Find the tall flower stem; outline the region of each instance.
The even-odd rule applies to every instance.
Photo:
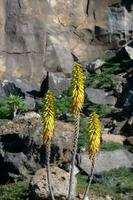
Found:
[[[48,186],[50,194],[51,199],[54,200],[55,200],[54,195],[54,193],[52,187],[51,180],[50,165],[50,161],[51,147],[51,142],[50,142],[46,144],[46,153],[47,161],[46,165],[47,175]]]
[[[91,183],[93,179],[94,171],[95,161],[95,157],[92,161],[91,170],[89,182],[87,186],[84,194],[83,199],[84,200],[85,198],[88,194],[90,189]]]
[[[79,130],[80,116],[80,112],[79,112],[76,117],[75,120],[75,127],[74,140],[73,153],[72,162],[70,174],[69,186],[68,195],[68,200],[71,200],[72,196],[72,189],[74,174],[74,167],[75,161],[77,150],[78,142],[79,134]]]
[[[46,167],[47,173],[48,187],[51,199],[54,200],[55,200],[52,188],[51,181],[50,166],[50,162],[51,146],[51,140],[53,136],[54,132],[55,118],[54,100],[54,98],[53,93],[52,93],[49,89],[44,97],[43,102],[43,111],[42,115],[43,123],[43,141],[45,145],[46,143]]]

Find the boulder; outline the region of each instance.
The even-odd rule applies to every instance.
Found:
[[[0,183],[4,183],[8,181],[14,181],[18,180],[29,179],[31,175],[35,173],[37,169],[44,165],[46,161],[45,146],[43,145],[42,132],[42,124],[40,115],[34,112],[29,112],[23,115],[17,116],[14,121],[10,121],[4,125],[0,126],[0,164],[1,162],[0,169]],[[70,162],[72,151],[73,134],[74,128],[72,124],[63,122],[57,121],[55,127],[55,133],[52,142],[51,151],[51,163],[55,162],[59,164],[64,163]],[[3,176],[4,173],[4,178]]]
[[[108,171],[114,169],[116,169],[122,167],[131,168],[133,164],[133,154],[129,152],[126,150],[117,150],[113,151],[99,151],[101,152],[97,155],[96,160],[95,168],[94,173],[100,173],[104,171]],[[78,154],[78,167],[84,171],[85,173],[90,174],[91,165],[91,161],[90,161],[87,153],[80,153],[82,154]]]
[[[33,112],[24,116],[19,117],[14,120],[15,121],[10,121],[6,124],[1,126],[0,129],[0,158],[1,164],[0,169],[1,167],[0,174],[0,182],[11,181],[21,180],[29,178],[41,165],[40,154],[41,156],[42,141],[41,132],[42,128],[40,115]],[[5,174],[4,178],[3,179],[3,174]]]
[[[103,105],[113,105],[113,107],[116,103],[116,98],[113,96],[109,94],[109,93],[102,89],[94,89],[90,87],[89,87],[85,89],[85,91],[90,102],[91,101],[93,103]]]
[[[70,177],[69,173],[65,171],[58,167],[52,166],[51,167],[51,175],[52,185],[54,193],[56,199],[60,200],[66,198],[66,197],[68,193],[69,181],[69,177]],[[41,200],[48,199],[49,195],[47,179],[47,173],[45,168],[40,168],[32,178],[30,184],[30,192],[32,199],[34,199]],[[72,187],[72,196],[75,196],[76,192],[76,179],[74,176],[74,179]]]
[[[62,92],[66,90],[70,87],[71,79],[71,78],[66,77],[63,72],[54,73],[50,72],[52,73],[49,73],[49,88],[54,91],[54,94],[57,95],[58,95]]]
[[[113,142],[123,144],[126,138],[126,137],[122,135],[108,134],[110,133],[106,134],[102,134],[102,142],[104,143],[108,143]]]
[[[71,159],[73,148],[73,140],[74,126],[70,123],[66,123],[62,121],[56,121],[55,128],[55,132],[54,136],[52,140],[52,152],[54,152],[50,154],[52,154],[51,157],[52,160],[57,162],[57,161],[61,162],[66,163],[71,161]]]

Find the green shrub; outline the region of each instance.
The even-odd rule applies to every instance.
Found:
[[[11,95],[10,96],[0,100],[0,119],[10,119],[14,116],[12,115],[17,115],[15,114],[23,112],[27,111],[27,107],[25,102],[23,98],[19,96]]]
[[[60,98],[56,98],[55,101],[56,114],[59,115],[57,114],[62,114],[67,113],[71,111],[71,97],[66,95],[67,94],[63,94]]]
[[[18,183],[4,185],[0,185],[0,200],[26,200],[26,199],[28,196],[28,183],[26,182],[16,182]]]
[[[9,106],[5,100],[6,99],[2,99],[1,101],[0,99],[0,119],[11,119],[12,115],[12,111],[10,106]]]
[[[115,74],[119,73],[121,71],[121,67],[120,63],[112,63],[114,62],[114,58],[108,58],[110,59],[105,59],[105,63],[102,67],[102,70],[100,74],[94,74],[88,73],[87,78],[86,76],[86,81],[85,83],[86,87],[91,86],[89,87],[96,88],[106,88],[112,90],[114,90],[116,86],[117,83],[115,79]]]
[[[9,95],[11,96],[7,97],[6,102],[7,100],[7,104],[12,105],[15,107],[16,107],[17,111],[18,112],[22,112],[27,111],[27,107],[25,102],[23,98],[23,97],[18,96],[14,95]]]

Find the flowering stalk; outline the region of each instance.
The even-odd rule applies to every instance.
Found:
[[[90,177],[90,179],[85,191],[83,199],[84,200],[86,197],[88,195],[92,180],[93,180],[94,169],[95,163],[95,159],[96,155],[98,152],[100,148],[100,137],[101,127],[99,117],[94,111],[93,113],[91,113],[89,117],[88,132],[89,133],[88,136],[88,149],[89,157],[92,162]]]
[[[54,99],[53,94],[49,89],[45,96],[43,102],[44,100],[43,109],[43,140],[45,145],[46,143],[46,149],[47,161],[46,165],[47,169],[47,176],[48,184],[50,195],[52,199],[53,200],[55,200],[51,183],[50,166],[50,162],[51,146],[51,140],[54,133],[55,116],[54,103]]]
[[[74,173],[74,167],[75,159],[77,151],[78,140],[79,134],[79,130],[80,116],[80,112],[82,108],[84,100],[84,79],[82,66],[79,64],[74,64],[72,70],[72,114],[74,115],[75,119],[75,130],[74,134],[73,151],[72,164],[71,168],[69,184],[68,199],[69,200],[71,200],[72,196],[72,189]]]

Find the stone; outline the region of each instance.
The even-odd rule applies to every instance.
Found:
[[[55,132],[54,136],[52,140],[52,153],[53,151],[51,158],[53,161],[58,162],[58,159],[60,163],[61,162],[66,163],[71,161],[72,153],[73,147],[72,149],[73,144],[73,140],[74,126],[70,123],[66,123],[62,121],[56,121],[55,128]]]
[[[8,81],[10,80],[4,80],[0,82],[0,89],[1,93],[0,94],[0,98],[5,98],[10,95],[12,94],[13,95],[19,96],[23,97],[26,104],[28,110],[34,110],[35,106],[35,101],[34,97],[29,94],[28,92],[32,91],[32,87],[28,85],[28,82],[27,84],[22,82],[23,81],[14,80]]]
[[[131,137],[127,137],[124,142],[124,143],[133,147],[133,136],[129,136]]]
[[[64,75],[62,72],[54,73],[50,72],[52,73],[49,73],[49,87],[53,92],[54,90],[55,95],[58,95],[62,92],[66,90],[70,87],[71,82],[71,78]]]
[[[112,124],[112,128],[111,133],[115,134],[119,134],[118,135],[122,133],[123,133],[125,125],[127,124],[127,120],[120,120],[122,121],[119,120],[115,121],[117,120],[113,120]]]
[[[125,49],[127,52],[131,60],[133,60],[133,48],[127,45],[125,48]]]
[[[53,190],[54,192],[55,198],[59,199],[63,199],[67,196],[68,192],[69,182],[69,177],[70,177],[69,173],[65,171],[58,167],[52,166],[51,165],[50,171],[51,169],[51,174]],[[30,184],[30,194],[32,198],[32,199],[36,199],[40,200],[44,199],[48,199],[49,193],[48,194],[47,176],[46,169],[44,168],[40,168],[32,178]],[[76,179],[74,175],[74,179],[72,187],[72,196],[75,196],[76,192]]]
[[[23,96],[23,98],[25,94],[21,91],[21,89],[16,86],[14,82],[6,80],[2,80],[4,81],[1,81],[1,88],[4,92],[4,97],[11,95],[10,94],[14,95]]]
[[[0,164],[1,162],[0,169],[0,183],[6,183],[8,180],[9,182],[28,179],[35,173],[37,169],[43,167],[46,162],[46,156],[45,147],[43,144],[43,128],[41,119],[40,115],[34,112],[29,112],[17,116],[14,120],[7,123],[1,126],[0,127]],[[64,165],[70,161],[72,154],[72,149],[73,137],[74,127],[71,123],[67,123],[58,121],[56,121],[54,138],[52,139],[51,152],[51,163],[58,163],[61,167],[63,162]],[[3,176],[4,173],[4,178]]]
[[[128,42],[123,46],[123,47],[118,50],[117,55],[118,58],[122,57],[124,59],[129,59],[133,60],[133,40],[132,40]]]
[[[97,155],[96,160],[95,168],[94,172],[95,174],[100,173],[104,171],[109,171],[113,169],[117,169],[121,167],[131,168],[133,164],[133,154],[129,152],[126,150],[116,150],[114,151],[99,151],[101,152]],[[89,160],[88,153],[80,153],[82,154],[78,154],[78,167],[85,172],[85,173],[90,174],[91,165],[91,161]]]
[[[102,89],[94,89],[90,87],[89,87],[85,89],[85,91],[90,102],[91,101],[93,103],[103,105],[110,105],[114,106],[116,103],[116,98],[113,96],[109,94],[109,93]]]
[[[4,161],[3,159],[4,165],[8,167],[8,165],[10,165],[9,169],[11,170],[7,169],[5,169],[10,171],[7,172],[8,174],[9,177],[10,175],[10,181],[11,179],[15,181],[17,180],[17,181],[28,177],[27,170],[25,164],[27,163],[28,165],[28,160],[26,156],[22,152],[18,153],[5,152],[4,157]],[[32,163],[32,166],[30,166],[30,161],[29,164],[27,167],[31,167],[34,165]],[[5,172],[6,174],[6,170]]]
[[[129,90],[129,91],[126,97],[124,105],[125,108],[129,108],[130,110],[130,107],[132,111],[133,109],[133,90]]]
[[[106,195],[105,199],[108,200],[112,200],[112,198],[108,195]]]
[[[4,183],[8,181],[16,181],[25,179],[29,179],[34,172],[41,166],[41,149],[43,144],[42,139],[42,135],[40,134],[42,129],[41,120],[40,116],[38,114],[32,113],[34,114],[29,114],[29,116],[25,114],[26,117],[22,116],[19,118],[21,119],[17,118],[13,121],[10,121],[6,124],[0,127],[0,145],[1,143],[0,160],[1,164],[0,177],[1,183]],[[3,174],[5,174],[4,178],[3,179]]]
[[[126,137],[122,135],[108,134],[110,133],[106,134],[102,134],[102,142],[104,143],[108,143],[113,142],[123,144],[126,138]]]
[[[105,65],[105,61],[98,59],[97,60],[93,62],[90,64],[90,69],[89,67],[90,72],[94,72],[92,73],[96,72],[97,74],[97,70],[99,73],[99,71],[103,65],[104,63]]]

